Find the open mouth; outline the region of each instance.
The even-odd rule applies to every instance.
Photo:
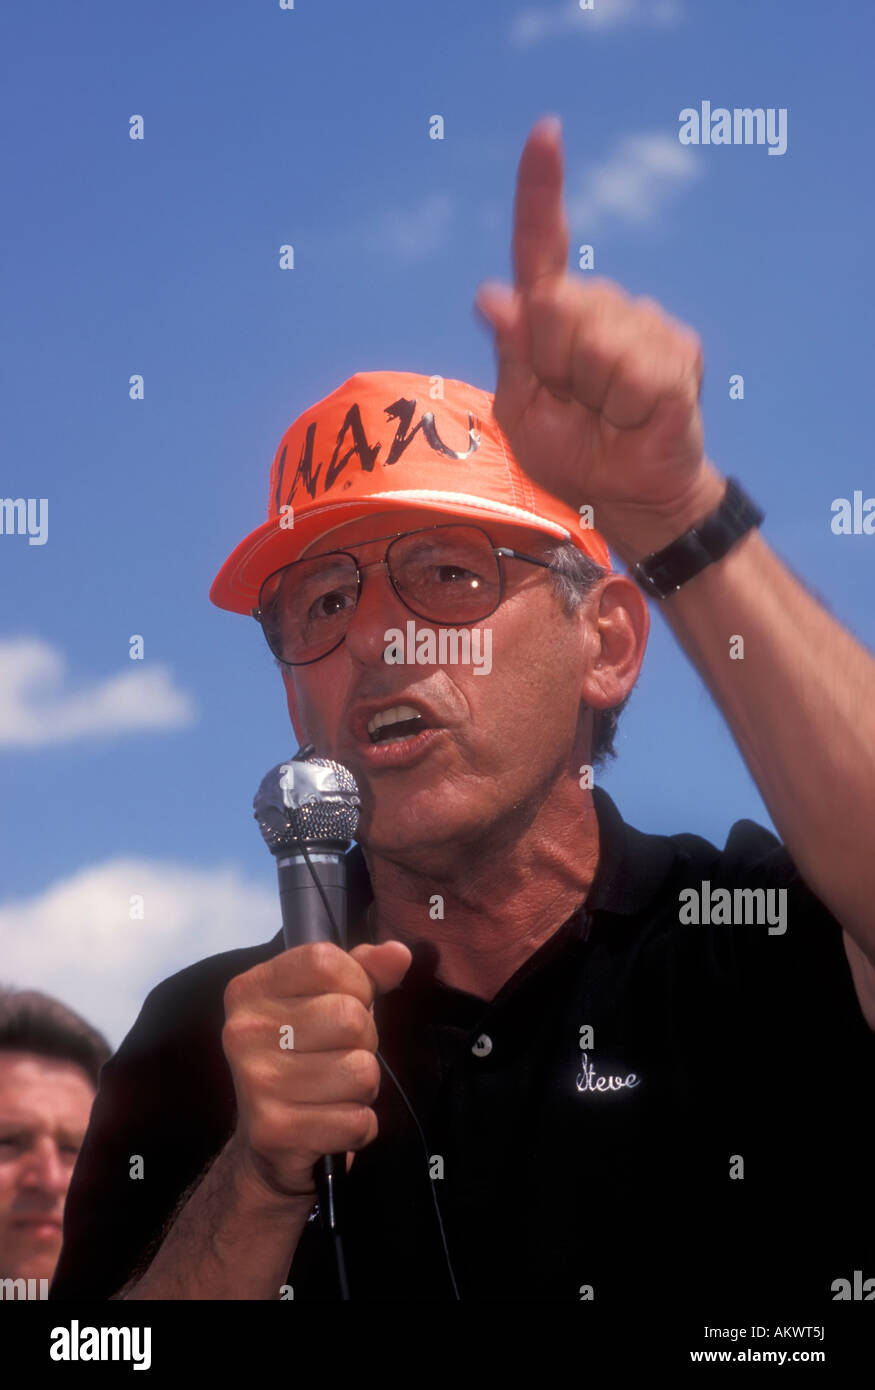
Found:
[[[409,706],[400,705],[377,713],[369,721],[367,727],[368,736],[372,744],[399,743],[414,737],[427,727],[421,714]]]

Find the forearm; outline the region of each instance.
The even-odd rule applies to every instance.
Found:
[[[709,566],[660,605],[665,617],[712,692],[727,721],[780,834],[803,878],[871,959],[875,960],[875,857],[871,835],[875,819],[875,659],[799,584],[755,530],[740,540],[724,559]],[[731,656],[732,639],[743,638],[743,660]]]
[[[271,1198],[249,1179],[238,1159],[233,1139],[223,1150],[174,1219],[158,1251],[145,1273],[129,1282],[114,1298],[128,1300],[277,1300],[299,1240],[314,1205],[315,1198]]]

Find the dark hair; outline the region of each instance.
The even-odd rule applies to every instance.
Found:
[[[100,1069],[113,1053],[104,1036],[76,1013],[51,996],[32,990],[20,990],[10,986],[0,986],[0,1051],[20,1051],[73,1062],[84,1070],[96,1089],[98,1085]]]
[[[563,542],[550,547],[545,554],[551,565],[550,576],[559,599],[567,615],[573,614],[599,581],[609,572],[585,554],[571,542]],[[608,758],[616,757],[614,740],[620,715],[631,695],[631,690],[620,703],[608,710],[594,711],[593,747],[591,753],[593,766],[599,766]]]

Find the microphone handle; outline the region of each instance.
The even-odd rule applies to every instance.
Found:
[[[346,951],[346,915],[347,905],[345,856],[331,847],[315,844],[308,849],[309,865],[303,854],[284,850],[276,859],[285,949],[321,941],[332,941]],[[323,1229],[334,1237],[338,1235],[346,1185],[346,1152],[322,1157],[313,1165]],[[313,874],[319,878],[322,894],[314,881]],[[330,918],[326,910],[326,901],[331,912]]]

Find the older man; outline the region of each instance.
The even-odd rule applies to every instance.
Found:
[[[567,276],[559,131],[547,120],[533,129],[520,162],[514,241],[516,286],[482,286],[477,302],[497,334],[498,382],[494,399],[456,380],[361,372],[297,419],[281,442],[271,475],[269,517],[227,560],[210,595],[222,607],[256,616],[281,667],[296,736],[352,769],[363,797],[358,846],[351,854],[350,952],[326,944],[283,950],[281,940],[207,959],[158,986],[106,1073],[71,1192],[72,1214],[53,1297],[265,1299],[338,1297],[332,1254],[315,1214],[314,1163],[321,1154],[349,1154],[343,1238],[352,1298],[592,1300],[607,1311],[710,1298],[716,1315],[731,1293],[816,1311],[875,1257],[871,1232],[861,1220],[872,1156],[852,1130],[875,1067],[875,865],[870,846],[875,796],[875,663],[787,571],[756,532],[762,513],[705,455],[698,402],[702,355],[692,332],[614,286]],[[638,677],[649,627],[645,593],[654,596],[724,712],[785,842],[747,821],[736,823],[722,852],[696,835],[651,836],[633,830],[590,774],[609,751],[616,717]],[[127,1154],[147,1152],[148,1182],[127,1183]],[[294,1026],[294,1050],[278,1046],[284,1026]],[[610,570],[609,544],[631,573]]]

